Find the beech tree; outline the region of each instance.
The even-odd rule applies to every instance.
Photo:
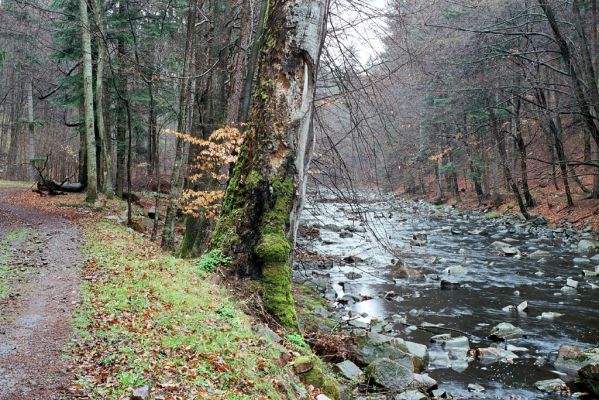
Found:
[[[297,329],[297,320],[291,290],[291,253],[294,245],[299,214],[301,210],[314,139],[312,122],[314,93],[320,55],[323,44],[329,0],[282,0],[268,3],[255,90],[245,138],[225,195],[223,206],[211,244],[232,256],[238,275],[261,278],[263,300],[266,308],[283,326]]]

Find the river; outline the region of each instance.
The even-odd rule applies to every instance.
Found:
[[[583,270],[595,271],[594,253],[580,254],[576,247],[580,240],[593,237],[590,230],[579,232],[570,229],[549,227],[515,219],[502,218],[488,219],[481,212],[459,210],[446,206],[438,207],[422,202],[414,202],[387,196],[380,201],[371,196],[357,206],[332,199],[325,201],[309,201],[302,215],[302,225],[306,227],[318,226],[319,238],[299,237],[298,242],[301,249],[336,259],[326,276],[335,292],[335,297],[328,291],[329,300],[336,306],[338,319],[359,316],[360,321],[368,323],[373,319],[388,321],[395,315],[393,334],[428,346],[431,360],[427,373],[439,382],[439,387],[457,397],[533,399],[548,397],[535,389],[534,382],[563,376],[553,369],[552,360],[561,345],[576,345],[584,348],[599,345],[599,284],[597,277],[583,278]],[[469,333],[469,348],[489,347],[495,345],[487,338],[492,327],[504,321],[524,330],[526,336],[503,343],[519,357],[510,361],[482,362],[461,349],[456,353],[430,341],[432,334],[449,332],[429,326],[436,325]],[[491,244],[498,240],[518,249],[519,254],[507,257]],[[334,300],[348,293],[366,300],[341,304]],[[578,281],[578,288],[567,294],[561,291],[568,278]],[[486,389],[475,396],[466,389],[469,384],[479,384]],[[528,312],[504,309],[511,305],[516,306],[528,301]],[[398,259],[406,263],[408,274],[400,272],[393,266]],[[540,318],[543,312],[564,314],[554,319]],[[537,250],[547,251],[541,259],[528,256]],[[311,274],[299,264],[300,275]],[[442,290],[441,281],[453,290]]]

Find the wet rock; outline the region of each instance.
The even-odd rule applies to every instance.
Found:
[[[408,353],[414,356],[412,359],[414,366],[414,371],[424,371],[428,366],[429,359],[429,355],[427,346],[413,342],[407,341],[403,341],[407,349]]]
[[[432,391],[432,393],[433,397],[439,399],[444,398],[448,398],[451,396],[443,389],[436,389]]]
[[[358,296],[353,294],[347,293],[340,297],[338,302],[346,304],[351,304],[359,302],[362,300],[361,297]]]
[[[563,316],[563,314],[555,312],[543,312],[541,315],[541,319],[552,320],[559,317]]]
[[[592,240],[588,239],[582,239],[577,245],[577,251],[582,252],[580,253],[585,253],[597,250],[599,249],[599,241]]]
[[[478,384],[468,384],[467,388],[469,392],[477,392],[479,393],[485,391],[486,389],[482,386]]]
[[[407,389],[414,379],[414,375],[412,371],[404,365],[394,360],[387,358],[381,358],[370,363],[364,372],[369,381],[373,381],[386,389],[397,390],[403,390]]]
[[[489,339],[496,341],[500,341],[508,339],[518,338],[524,336],[524,331],[521,329],[509,323],[500,323],[491,330],[489,337]]]
[[[577,294],[577,290],[574,288],[570,286],[564,286],[560,289],[561,293],[562,293],[566,295],[575,295]]]
[[[353,380],[358,378],[363,375],[362,370],[355,364],[349,360],[344,361],[336,364],[336,368],[343,376],[349,380]]]
[[[528,312],[528,302],[526,301],[522,302],[517,306],[517,311],[522,312]]]
[[[428,399],[428,397],[422,393],[418,391],[414,390],[409,390],[395,396],[395,400],[424,400]]]
[[[443,272],[447,274],[454,275],[458,275],[465,274],[466,272],[465,268],[463,266],[457,265],[456,266],[452,266],[445,269]]]
[[[511,351],[505,349],[494,347],[490,347],[486,348],[479,348],[477,351],[477,356],[482,364],[489,364],[497,362],[513,363],[513,360],[520,358],[516,354]]]
[[[351,238],[355,235],[354,234],[348,231],[343,231],[339,233],[339,237],[343,239],[350,238]]]
[[[583,264],[589,264],[592,262],[589,260],[591,259],[578,257],[573,259],[573,262],[578,265]]]
[[[575,346],[562,345],[559,350],[557,358],[554,363],[554,367],[559,371],[563,372],[571,376],[576,376],[579,370],[588,365],[596,363],[599,363],[599,348],[592,348],[583,350]]]
[[[451,334],[438,334],[440,335],[435,335],[430,338],[430,341],[434,343],[437,343],[442,344],[451,339],[452,338]]]
[[[573,287],[571,288],[577,289],[579,284],[578,281],[574,280],[570,278],[568,278],[566,282],[566,286]]]
[[[499,241],[495,241],[490,245],[507,256],[513,256],[519,254],[520,252],[518,248],[507,243]]]
[[[599,263],[599,254],[598,254],[596,255],[595,255],[589,259],[594,263]]]
[[[533,224],[538,226],[542,226],[547,225],[548,221],[543,217],[542,216],[538,216],[533,220]]]
[[[440,284],[441,289],[444,290],[454,290],[459,288],[461,284],[460,282],[453,280],[442,280]]]
[[[558,378],[554,378],[556,379],[545,380],[534,382],[534,386],[539,390],[546,393],[561,392],[568,392],[569,390],[564,381]]]
[[[583,276],[587,278],[596,277],[599,275],[599,272],[595,271],[585,270],[583,270]]]
[[[356,361],[364,365],[370,364],[380,358],[388,358],[400,363],[414,372],[414,356],[409,353],[408,349],[403,340],[395,338],[385,335],[372,332],[367,335],[359,339],[358,348],[356,352]]]
[[[137,388],[133,390],[131,397],[130,395],[130,400],[144,400],[149,399],[150,395],[150,390],[149,386],[143,386]]]
[[[552,256],[550,252],[543,250],[537,250],[527,256],[530,258],[539,260],[545,258],[549,258]]]
[[[356,280],[362,278],[362,275],[359,273],[353,271],[349,271],[351,272],[345,273],[345,277],[348,279],[352,280]]]
[[[429,366],[436,368],[447,368],[451,366],[451,361],[447,352],[436,350],[429,350]]]
[[[588,389],[591,394],[595,396],[599,396],[599,363],[594,363],[585,366],[578,371],[578,375],[582,384]]]
[[[464,336],[459,336],[461,337],[457,337],[445,340],[444,344],[444,348],[447,350],[451,350],[455,351],[459,350],[468,351],[470,347],[468,338]]]

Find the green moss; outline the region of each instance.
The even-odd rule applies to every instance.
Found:
[[[271,263],[286,263],[290,255],[291,249],[292,251],[291,245],[284,235],[273,233],[267,233],[262,236],[260,242],[256,248],[255,252],[259,259],[266,264]]]
[[[268,263],[264,265],[262,273],[263,299],[266,309],[272,315],[284,326],[291,329],[296,330],[298,325],[293,298],[291,294],[291,271],[286,262]]]
[[[255,249],[255,254],[263,264],[262,270],[263,280],[263,297],[267,310],[281,322],[286,327],[297,331],[298,325],[294,302],[291,292],[291,282],[290,255],[292,247],[286,236],[285,228],[288,223],[293,193],[293,183],[291,178],[286,178],[282,180],[278,178],[272,178],[271,183],[274,205],[271,210],[263,216],[260,241]]]
[[[263,178],[261,174],[254,170],[251,170],[247,176],[246,179],[246,186],[251,189],[256,187],[262,182]]]
[[[340,390],[338,381],[334,378],[328,376],[323,372],[322,363],[316,356],[306,356],[304,357],[298,357],[294,362],[296,371],[299,375],[300,378],[304,383],[312,385],[320,389],[321,392],[334,400],[340,400]],[[301,371],[307,371],[305,372],[299,372]]]

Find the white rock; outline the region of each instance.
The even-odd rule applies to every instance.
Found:
[[[482,392],[486,390],[484,387],[478,384],[468,384],[468,391],[473,392]]]
[[[566,286],[568,286],[576,289],[577,287],[578,289],[578,281],[574,280],[570,278],[569,277],[566,281]]]
[[[527,312],[528,308],[528,304],[527,301],[524,301],[517,306],[517,310],[520,312]]]
[[[543,319],[552,320],[559,317],[563,316],[563,314],[555,312],[544,312],[541,314],[541,318]]]

